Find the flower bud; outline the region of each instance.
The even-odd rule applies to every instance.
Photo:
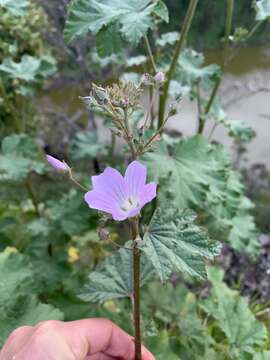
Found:
[[[108,240],[110,235],[108,230],[101,228],[98,229],[98,234],[99,238],[101,241],[105,241]]]
[[[136,131],[138,131],[138,136],[141,137],[144,135],[144,126],[140,126],[142,127],[138,127],[140,128]]]
[[[174,116],[177,112],[177,103],[175,102],[171,103],[169,105],[169,117]]]
[[[165,74],[163,72],[159,71],[154,77],[155,82],[158,84],[162,84],[165,80]]]
[[[54,157],[50,155],[46,155],[46,158],[49,164],[55,169],[59,171],[70,172],[71,169],[70,168],[64,161],[61,161]]]
[[[97,102],[100,103],[104,104],[105,103],[109,100],[109,96],[106,90],[105,89],[94,84],[92,84],[92,93]]]
[[[153,81],[151,75],[147,73],[143,74],[141,81],[144,85],[151,85]]]

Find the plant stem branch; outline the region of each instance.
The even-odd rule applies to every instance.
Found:
[[[185,17],[181,31],[181,34],[176,46],[172,62],[168,71],[166,75],[166,79],[163,88],[163,92],[160,97],[159,108],[159,113],[158,128],[162,125],[164,118],[166,103],[168,96],[169,89],[170,83],[174,75],[179,57],[184,47],[187,36],[195,13],[198,2],[198,0],[190,0],[189,6]]]
[[[79,183],[74,177],[71,171],[70,173],[70,180],[74,183],[84,191],[87,191],[88,193],[89,189]]]
[[[14,120],[14,124],[17,132],[19,133],[23,132],[22,126],[18,112],[16,106],[15,107],[12,101],[11,102],[6,91],[5,86],[2,80],[0,78],[0,89],[4,98],[6,102],[6,104],[9,109]]]
[[[33,189],[32,183],[30,178],[28,175],[28,178],[26,180],[26,187],[29,195],[31,199],[34,206],[36,215],[39,217],[41,217],[40,210],[39,212],[38,202],[35,193]]]
[[[223,72],[224,71],[226,64],[226,59],[229,46],[229,40],[232,30],[232,25],[234,6],[234,0],[227,0],[227,9],[226,13],[225,32],[224,39],[223,60],[221,68]],[[221,84],[221,77],[219,77],[216,81],[211,93],[207,104],[205,108],[204,115],[205,117],[209,113],[213,104]],[[202,125],[202,126],[198,128],[198,133],[201,134],[203,133],[205,122],[205,118]]]
[[[129,131],[128,116],[127,109],[125,109],[124,114],[124,122],[123,129],[126,137],[126,141],[130,149],[133,160],[137,159],[136,158],[136,150],[133,143],[132,138]]]
[[[133,317],[134,321],[135,339],[135,360],[142,360],[141,345],[141,336],[140,313],[140,250],[138,247],[137,241],[140,241],[139,228],[139,222],[138,218],[130,220],[130,223],[133,241],[134,241],[133,250]]]
[[[146,34],[144,37],[144,39],[147,51],[148,54],[150,59],[153,70],[156,74],[157,71],[157,68],[155,62],[152,50],[151,49],[151,48],[148,37],[147,36]]]

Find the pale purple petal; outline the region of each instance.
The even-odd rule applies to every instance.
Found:
[[[142,188],[145,184],[146,181],[147,171],[146,167],[137,161],[133,161],[128,167],[125,173],[125,177],[124,178],[128,188],[128,192],[132,197],[137,198]]]
[[[135,208],[131,210],[127,213],[127,218],[133,217],[139,214],[142,207],[142,206]]]
[[[57,170],[61,170],[68,171],[69,169],[68,165],[54,157],[50,155],[46,155],[46,158],[50,165]]]
[[[141,188],[138,200],[139,200],[141,207],[142,207],[147,203],[151,202],[156,196],[156,191],[157,185],[154,183],[150,183],[146,185],[145,185]]]
[[[92,190],[92,191],[87,192],[84,197],[85,200],[89,206],[90,207],[110,214],[113,216],[114,220],[123,220],[128,217],[127,216],[120,208],[118,204],[111,196],[104,192],[96,190]]]
[[[133,161],[127,168],[124,179],[118,171],[110,167],[106,168],[102,174],[92,177],[93,190],[88,192],[85,196],[85,201],[88,203],[89,207],[111,214],[114,220],[121,221],[139,214],[142,207],[147,203],[153,200],[156,196],[156,184],[154,183],[146,184],[147,171],[146,167],[137,161]]]
[[[92,178],[92,182],[94,190],[101,191],[106,193],[110,195],[119,205],[123,202],[124,202],[128,195],[127,191],[127,187],[125,183],[122,175],[116,170],[110,167],[107,167],[104,171],[104,172],[97,176],[93,176]]]

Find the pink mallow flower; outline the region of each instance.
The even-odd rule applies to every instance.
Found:
[[[92,176],[92,180],[93,190],[86,193],[85,196],[85,200],[89,206],[89,207],[103,211],[112,215],[113,219],[120,221],[138,215],[145,204],[151,202],[156,196],[156,189],[157,185],[154,183],[150,183],[146,184],[147,171],[146,167],[137,161],[133,161],[126,170],[124,178],[115,168],[108,167],[99,176]]]
[[[46,155],[46,158],[48,162],[54,169],[62,171],[69,171],[70,169],[68,165],[63,161],[61,161],[54,157],[50,155]]]

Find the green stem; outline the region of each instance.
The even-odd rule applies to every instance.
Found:
[[[247,41],[255,34],[255,33],[258,29],[263,23],[263,21],[258,21],[253,27],[250,31],[246,39],[244,40]]]
[[[125,109],[124,114],[124,119],[123,130],[125,134],[126,138],[127,145],[129,146],[132,156],[133,160],[135,160],[136,156],[136,150],[132,140],[132,136],[130,134],[128,120],[128,116],[127,109]]]
[[[185,17],[181,31],[181,34],[176,46],[172,62],[168,71],[166,75],[166,80],[163,87],[163,92],[160,96],[159,107],[159,113],[158,128],[162,125],[164,118],[166,103],[168,96],[169,89],[170,83],[175,73],[176,68],[179,57],[184,47],[188,33],[190,29],[191,25],[196,9],[199,0],[190,0],[189,6]]]
[[[133,313],[135,338],[134,336],[135,344],[135,360],[142,360],[141,343],[141,335],[140,312],[140,249],[138,248],[137,241],[140,240],[139,229],[139,222],[138,218],[130,221],[132,236],[134,242],[133,247]]]
[[[33,189],[32,183],[30,178],[29,176],[26,180],[25,184],[30,198],[31,198],[33,204],[35,209],[36,215],[39,217],[41,217],[40,211],[39,210],[37,198],[36,199],[35,193]]]
[[[19,133],[23,132],[23,131],[19,115],[16,108],[12,102],[13,101],[10,101],[3,82],[0,78],[0,89],[6,102],[6,104],[9,109],[14,120],[14,125],[16,129],[17,132]]]
[[[144,39],[147,51],[148,54],[151,62],[152,67],[155,73],[157,72],[157,69],[154,58],[153,53],[151,49],[151,48],[148,37],[145,34]]]
[[[75,179],[71,171],[70,170],[69,177],[70,175],[70,180],[74,183],[81,189],[84,191],[88,191],[87,192],[90,190],[81,184],[79,182],[77,179]]]
[[[224,45],[223,56],[223,60],[221,68],[223,72],[224,71],[226,64],[226,58],[229,46],[229,38],[231,34],[232,29],[232,25],[234,6],[234,0],[227,0],[227,7],[225,27]],[[217,94],[221,84],[221,77],[216,80],[216,81],[211,93],[207,104],[205,108],[204,114],[204,118],[210,111]],[[203,119],[199,119],[199,123],[198,132],[200,134],[202,134],[204,129],[205,123],[205,118]],[[199,125],[202,120],[202,126]]]

